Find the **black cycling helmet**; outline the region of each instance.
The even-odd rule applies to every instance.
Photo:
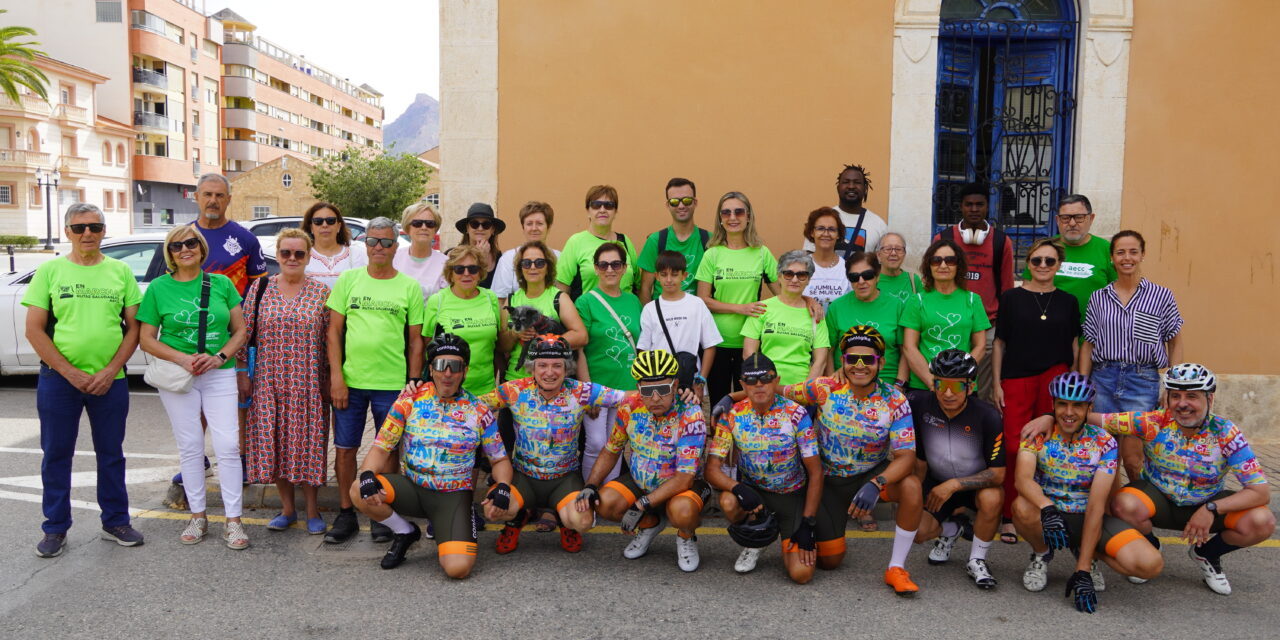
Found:
[[[768,547],[779,536],[779,524],[773,512],[766,508],[754,515],[750,515],[741,522],[729,525],[727,529],[729,535],[739,546],[758,549]]]
[[[470,355],[470,349],[466,340],[456,334],[444,333],[435,337],[426,347],[427,364],[431,363],[438,355],[459,355],[464,362],[469,361]]]
[[[878,355],[883,356],[886,349],[886,343],[882,334],[875,328],[868,325],[856,325],[847,330],[840,339],[839,348],[842,353],[853,346],[864,346],[871,347]]]
[[[965,351],[957,349],[946,349],[939,353],[930,363],[929,370],[933,376],[945,378],[960,378],[970,380],[976,379],[978,364],[972,355]]]
[[[556,334],[542,334],[530,341],[527,350],[527,360],[546,359],[562,359],[567,360],[572,357],[573,353],[566,339]]]

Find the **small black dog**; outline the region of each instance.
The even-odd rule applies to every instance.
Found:
[[[536,308],[528,305],[524,305],[516,307],[506,306],[509,314],[509,326],[513,331],[522,332],[528,328],[533,328],[538,335],[550,333],[559,335],[563,335],[566,330],[564,326],[559,322],[546,316]],[[516,364],[517,368],[523,367],[526,360],[528,341],[522,343],[521,353]]]

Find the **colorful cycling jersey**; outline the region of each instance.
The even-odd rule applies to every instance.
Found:
[[[1154,411],[1103,414],[1102,427],[1112,434],[1137,436],[1144,441],[1145,458],[1142,477],[1153,484],[1175,504],[1181,506],[1199,505],[1206,502],[1223,489],[1227,471],[1233,472],[1242,486],[1267,484],[1258,460],[1241,431],[1230,421],[1220,416],[1210,415],[1201,429],[1191,438],[1186,438],[1168,409]]]
[[[257,236],[235,221],[228,220],[218,229],[209,229],[196,224],[191,224],[205,239],[209,247],[209,253],[202,266],[204,271],[225,275],[230,279],[242,297],[245,295],[250,281],[266,273],[266,262]]]
[[[916,454],[918,459],[927,463],[928,471],[926,486],[953,479],[971,476],[989,468],[1005,468],[1005,452],[1003,444],[1003,423],[999,413],[991,404],[971,396],[962,410],[950,419],[939,404],[935,392],[914,392],[910,399],[917,441]]]
[[[632,478],[643,491],[650,492],[677,473],[697,474],[706,436],[706,426],[700,406],[677,399],[671,409],[661,417],[653,415],[638,396],[630,396],[618,407],[617,416],[605,448],[610,452],[620,454],[627,443],[631,446],[630,472]]]
[[[868,471],[887,458],[890,451],[915,450],[915,436],[910,405],[901,391],[880,381],[866,398],[857,398],[850,386],[832,377],[822,377],[781,388],[780,395],[803,405],[819,407],[816,432],[825,474],[832,477],[851,477]]]
[[[490,461],[500,460],[506,457],[493,412],[463,388],[455,398],[441,399],[436,395],[434,383],[426,382],[414,394],[401,394],[391,408],[373,444],[391,453],[402,441],[405,475],[424,488],[447,492],[473,489],[473,470],[477,448],[481,448]]]
[[[1083,513],[1086,509],[1093,480],[1097,471],[1114,475],[1117,467],[1118,447],[1115,439],[1098,426],[1086,424],[1077,438],[1070,442],[1065,441],[1056,428],[1047,438],[1040,436],[1031,441],[1021,442],[1021,450],[1029,451],[1037,457],[1035,479],[1047,497],[1063,512]]]
[[[792,401],[776,395],[773,405],[762,416],[754,410],[749,399],[739,401],[719,419],[709,454],[728,460],[735,445],[738,451],[737,464],[743,478],[756,487],[775,493],[789,493],[802,489],[807,481],[807,474],[801,459],[819,455],[818,445],[812,423],[804,408]]]
[[[563,389],[549,401],[543,397],[534,379],[530,377],[508,382],[481,397],[479,401],[495,409],[509,408],[513,414],[516,438],[512,457],[515,470],[535,479],[546,480],[558,478],[579,468],[578,444],[583,412],[588,407],[616,407],[625,398],[625,392],[592,383],[585,383],[572,379],[565,379]]]

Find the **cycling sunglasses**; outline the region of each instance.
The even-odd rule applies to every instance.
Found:
[[[670,198],[666,201],[670,207],[676,207],[682,204],[686,206],[690,206],[694,204],[696,198],[690,197],[684,197],[682,198]]]
[[[638,391],[641,396],[646,397],[658,397],[665,396],[672,393],[674,386],[673,382],[638,386]]]
[[[430,368],[435,371],[440,372],[444,372],[461,373],[465,367],[465,363],[461,360],[437,358],[431,362]]]
[[[336,217],[313,217],[310,223],[314,226],[320,226],[335,225],[339,224],[339,219]]]
[[[851,366],[859,366],[870,367],[879,365],[884,357],[874,354],[843,354],[843,359],[845,364]]]
[[[185,240],[170,242],[167,247],[172,254],[180,251],[184,248],[189,249],[195,249],[200,247],[200,240],[194,236]]]
[[[392,238],[375,238],[366,236],[364,241],[367,246],[372,247],[380,246],[384,248],[390,248],[396,243],[396,239]]]
[[[105,229],[105,223],[76,223],[68,225],[72,233],[79,235],[85,232],[86,229],[93,233],[102,233]]]
[[[946,380],[934,379],[934,387],[936,391],[943,392],[949,391],[955,394],[959,395],[968,393],[974,385],[974,383],[960,380]]]
[[[520,267],[524,269],[533,268],[545,268],[548,264],[548,260],[544,258],[539,258],[535,259],[522,259],[520,262]]]
[[[750,375],[745,375],[740,378],[744,386],[754,386],[760,384],[767,384],[774,381],[779,376],[774,372],[767,372],[762,374]]]

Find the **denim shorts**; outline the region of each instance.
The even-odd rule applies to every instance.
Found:
[[[334,444],[337,449],[356,449],[360,447],[368,413],[372,408],[375,434],[385,421],[388,413],[400,393],[400,390],[369,390],[349,387],[348,405],[346,409],[335,409],[334,436]]]
[[[1157,367],[1146,365],[1139,365],[1107,361],[1095,363],[1091,375],[1091,379],[1096,389],[1093,411],[1100,413],[1110,413],[1154,410],[1158,404],[1161,385],[1160,376]]]

